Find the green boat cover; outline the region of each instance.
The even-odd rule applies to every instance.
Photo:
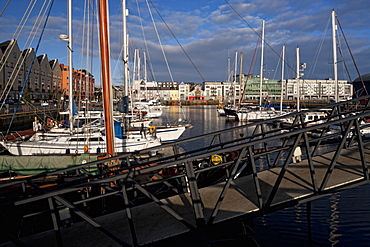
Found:
[[[67,168],[71,166],[79,165],[84,163],[88,163],[97,160],[97,155],[82,154],[80,155],[68,155],[56,156],[52,155],[40,156],[22,156],[0,155],[0,173],[4,173],[12,171],[20,175],[33,175],[38,174],[44,172],[50,172],[58,169]],[[98,170],[97,165],[93,165],[85,168],[85,169],[93,174],[97,174]]]

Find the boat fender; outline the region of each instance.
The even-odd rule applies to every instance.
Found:
[[[70,154],[70,149],[68,149],[70,148],[66,149],[66,154]]]
[[[98,153],[96,154],[100,154],[101,153],[101,149],[102,148],[98,147],[96,152]]]
[[[84,153],[87,153],[89,150],[88,146],[84,146]]]
[[[150,126],[149,131],[150,133],[154,133],[156,131],[156,127],[154,126]]]
[[[211,162],[213,165],[217,165],[221,163],[222,163],[222,157],[220,155],[216,154],[215,154],[211,156]]]

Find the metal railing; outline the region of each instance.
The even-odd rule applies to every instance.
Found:
[[[51,218],[58,245],[62,246],[62,234],[60,229],[65,223],[61,217],[60,210],[67,209],[80,219],[87,222],[123,246],[139,246],[141,242],[136,233],[132,210],[137,206],[149,203],[155,203],[190,230],[201,228],[213,224],[232,182],[246,176],[252,177],[254,187],[249,189],[253,190],[256,201],[257,209],[252,212],[245,212],[244,218],[248,213],[252,217],[258,214],[265,214],[290,204],[277,201],[276,198],[282,182],[290,165],[295,162],[297,148],[300,149],[300,157],[307,162],[310,181],[308,188],[310,196],[291,200],[295,203],[306,200],[312,200],[321,195],[345,188],[341,185],[329,185],[328,181],[333,175],[333,171],[343,149],[354,148],[360,154],[361,176],[355,182],[359,184],[369,181],[368,166],[364,150],[365,141],[362,135],[362,130],[368,127],[361,123],[370,116],[368,96],[348,101],[336,103],[279,117],[185,139],[166,144],[161,147],[168,154],[147,158],[138,153],[131,153],[23,178],[13,178],[0,184],[0,191],[10,191],[0,199],[1,217],[3,222],[7,219],[23,219],[30,216],[49,214]],[[121,203],[122,207],[111,209],[108,204],[103,210],[125,210],[130,228],[131,239],[124,239],[96,222],[94,218],[98,213],[87,206],[112,197]],[[193,214],[192,220],[187,218],[167,204],[162,199],[186,193],[190,194]],[[210,215],[205,215],[200,189],[215,185],[219,185],[221,189]],[[261,171],[279,168],[276,181],[268,192],[262,190],[258,176]],[[327,162],[327,169],[322,179],[317,179],[315,157],[329,151],[334,152],[332,159]],[[326,117],[308,122],[304,120],[306,113],[324,111],[328,113]],[[21,239],[14,233],[20,233],[20,228],[16,226],[6,231],[8,239],[16,243]],[[200,142],[207,143],[202,148],[191,144]],[[88,168],[94,167],[100,172],[90,173]],[[286,118],[293,120],[288,124],[283,124]],[[321,148],[330,143],[331,150]],[[329,132],[335,125],[337,132],[333,133]],[[33,204],[42,204],[44,207],[32,207]],[[317,135],[310,135],[318,130]]]

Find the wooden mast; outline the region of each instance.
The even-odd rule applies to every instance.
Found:
[[[111,92],[112,90],[111,86],[110,69],[110,55],[109,42],[108,21],[108,17],[107,0],[98,0],[99,14],[99,33],[100,45],[101,67],[101,75],[103,95],[103,104],[105,124],[106,144],[106,148],[107,156],[111,157],[115,155],[114,150],[114,136],[113,131],[112,102]]]

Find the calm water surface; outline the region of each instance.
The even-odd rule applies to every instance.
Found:
[[[367,184],[322,198],[311,202],[310,204],[302,204],[260,217],[253,219],[253,232],[260,246],[341,246],[345,247],[350,246],[370,246],[370,184]],[[199,135],[236,126],[240,124],[240,122],[228,121],[223,117],[218,116],[215,106],[172,106],[165,110],[163,117],[154,121],[153,124],[158,124],[175,123],[179,118],[185,119],[194,126],[186,131],[180,139]],[[249,246],[245,242],[237,243],[225,240],[222,244],[216,246]],[[206,143],[196,143],[201,147]],[[310,208],[310,214],[307,213],[307,208]],[[240,222],[235,225],[243,225]]]

